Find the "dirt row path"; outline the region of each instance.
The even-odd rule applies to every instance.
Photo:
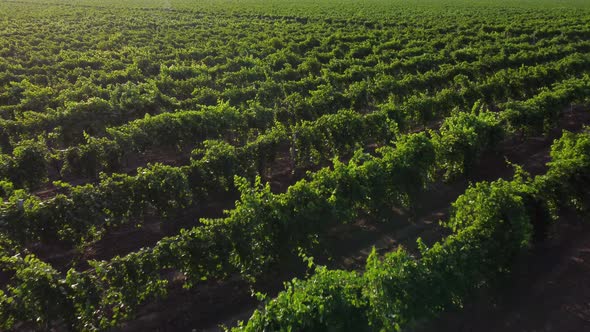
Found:
[[[436,183],[423,195],[421,207],[411,222],[402,211],[398,211],[392,222],[387,224],[361,220],[353,224],[339,226],[329,232],[321,241],[330,254],[316,256],[316,261],[334,268],[363,269],[366,258],[373,246],[383,253],[393,250],[401,245],[414,251],[416,238],[421,237],[428,243],[433,243],[449,233],[438,225],[438,221],[447,218],[450,205],[471,183],[485,180],[492,181],[499,178],[510,179],[513,173],[512,167],[507,164],[506,160],[520,165],[533,175],[543,173],[546,169],[545,163],[549,160],[549,151],[554,139],[561,136],[562,130],[579,131],[590,122],[590,112],[579,110],[566,113],[560,122],[559,127],[544,137],[535,137],[524,140],[515,139],[503,142],[496,152],[483,155],[475,173],[468,180],[461,180],[450,183]],[[173,289],[168,297],[162,301],[145,306],[140,312],[137,319],[122,326],[120,331],[221,331],[219,325],[232,326],[240,320],[246,320],[258,305],[246,284],[236,279],[229,282],[201,285],[190,291]],[[590,258],[590,230],[586,238],[589,249],[582,248],[568,259],[568,251],[547,249],[556,257],[550,260],[540,260],[545,267],[560,266],[555,277],[542,277],[538,280],[552,280],[574,275],[590,280],[590,260],[587,265],[584,260]],[[463,313],[444,315],[442,325],[450,327],[443,331],[495,331],[505,329],[504,325],[490,324],[494,316],[486,316],[489,321],[482,325],[476,325],[477,319],[466,320],[462,317],[482,317],[490,309],[476,302],[473,306],[477,312],[472,314],[468,309]],[[301,266],[285,266],[268,278],[271,282],[261,287],[272,297],[281,290],[283,281],[304,276],[305,272]],[[574,317],[590,317],[590,296],[584,302],[581,297],[561,308]],[[520,316],[510,316],[501,321],[518,327],[509,331],[553,331],[540,329],[518,329]],[[563,229],[573,228],[575,235],[585,234],[577,226],[564,223]],[[542,292],[532,301],[542,303],[542,299],[551,294]],[[564,242],[561,237],[553,237],[554,246],[562,246]],[[552,291],[539,281],[535,288]],[[528,264],[522,264],[523,272],[530,272]],[[439,321],[432,331],[441,329]],[[572,287],[572,293],[577,294],[577,287]],[[586,288],[590,295],[590,282]],[[569,331],[560,328],[555,331]],[[585,265],[587,270],[578,268]],[[554,324],[561,328],[566,325]],[[554,248],[550,243],[546,248]],[[511,312],[517,310],[505,309]],[[546,314],[540,317],[550,317]]]
[[[590,331],[590,222],[572,214],[562,217],[554,227],[547,241],[534,249],[515,264],[512,275],[498,288],[482,295],[468,303],[462,311],[446,313],[418,332],[448,331],[464,332],[471,331],[505,331],[509,332],[538,331],[573,332]]]

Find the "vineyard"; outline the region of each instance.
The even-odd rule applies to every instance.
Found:
[[[439,331],[432,323],[460,313],[506,288],[513,274],[534,252],[559,238],[564,225],[583,224],[590,208],[590,55],[590,2],[581,0],[391,0],[332,0],[291,2],[284,0],[105,0],[0,0],[0,331],[219,331]],[[584,326],[590,330],[590,310],[587,306]]]

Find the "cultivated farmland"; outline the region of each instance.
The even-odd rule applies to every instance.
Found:
[[[573,0],[411,0],[332,0],[312,1],[258,0],[0,1],[0,330],[33,331],[159,330],[174,331],[215,331],[221,324],[234,331],[432,331],[442,329],[530,330],[549,324],[558,330],[590,330],[588,272],[583,249],[590,240],[590,228],[584,223],[590,206],[590,67],[590,2]],[[546,291],[530,293],[532,277]]]

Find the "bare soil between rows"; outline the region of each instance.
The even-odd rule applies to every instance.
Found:
[[[437,331],[579,331],[590,330],[590,237],[590,226],[572,215],[563,217],[555,226],[546,242],[540,244],[518,262],[512,275],[505,283],[503,289],[491,291],[473,300],[461,312],[450,312],[419,330],[424,332]],[[390,223],[379,223],[362,219],[353,224],[342,225],[333,229],[321,239],[325,251],[316,256],[316,261],[334,268],[363,269],[366,257],[374,246],[382,254],[402,246],[411,251],[415,250],[415,241],[419,236],[427,243],[434,243],[449,233],[437,223],[447,218],[450,205],[471,183],[511,178],[514,170],[505,160],[520,165],[533,175],[545,172],[552,141],[561,136],[562,130],[579,131],[590,122],[590,113],[579,109],[565,113],[557,128],[544,137],[531,137],[523,140],[516,138],[503,142],[495,152],[484,155],[475,171],[469,178],[446,183],[435,183],[423,196],[419,209],[411,219],[404,211],[394,211],[395,215]],[[166,298],[142,308],[136,319],[121,326],[119,331],[221,331],[220,325],[233,326],[240,320],[246,320],[260,304],[251,294],[251,290],[246,283],[237,278],[226,282],[212,282],[198,286],[191,290],[172,289]],[[282,283],[294,277],[305,277],[305,268],[300,264],[293,262],[280,267],[256,287],[274,297],[282,288]]]
[[[590,330],[590,282],[590,247],[590,228],[577,218],[570,216],[557,224],[549,239],[520,262],[516,271],[503,289],[473,300],[462,312],[446,313],[431,326],[424,327],[424,332],[435,331],[577,331]],[[447,218],[450,205],[471,183],[511,178],[514,169],[505,161],[520,165],[533,175],[543,173],[549,160],[549,149],[554,139],[561,136],[562,130],[579,131],[590,122],[590,113],[580,108],[565,112],[556,129],[543,137],[515,138],[502,142],[495,150],[482,156],[478,165],[468,179],[459,179],[448,183],[436,182],[423,194],[420,205],[411,218],[405,210],[393,211],[390,222],[383,223],[360,217],[355,223],[340,225],[321,236],[321,249],[313,253],[317,263],[334,268],[363,269],[366,258],[374,246],[381,254],[403,246],[413,252],[416,248],[415,241],[419,236],[428,244],[434,243],[449,233],[437,223]],[[124,324],[115,331],[220,331],[220,325],[233,326],[240,320],[247,320],[260,303],[253,297],[249,284],[236,277],[224,282],[210,281],[196,286],[189,290],[182,289],[179,283],[173,283],[166,298],[145,305],[140,309],[135,319]],[[179,224],[168,229],[162,221],[156,220],[138,228],[132,225],[111,232],[82,255],[57,250],[48,250],[38,255],[64,270],[75,260],[79,264],[89,258],[107,259],[115,255],[136,250],[141,247],[155,243],[165,234],[174,234]],[[306,269],[302,261],[285,262],[255,285],[256,289],[274,297],[283,288],[283,282],[296,277],[305,277]],[[273,175],[270,180],[274,191],[283,192],[294,179],[288,163],[279,158]],[[188,215],[218,216],[219,211],[231,207],[236,197],[224,197],[204,211],[194,211]],[[193,224],[195,219],[187,216],[181,224]]]
[[[494,331],[519,332],[526,331],[567,332],[590,331],[590,225],[585,219],[572,214],[561,218],[554,226],[547,241],[533,248],[528,254],[520,258],[513,268],[511,275],[498,287],[466,303],[463,310],[446,313],[416,332],[453,331],[457,332],[480,331]]]

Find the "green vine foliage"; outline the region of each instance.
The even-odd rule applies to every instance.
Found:
[[[549,178],[553,184],[560,182],[560,189],[580,188],[584,185],[568,175],[577,173],[588,167],[584,161],[573,166],[570,158],[575,155],[577,160],[584,160],[590,151],[581,151],[588,141],[588,134],[565,134],[553,147],[553,159],[546,174],[531,179],[520,171],[512,181],[499,180],[491,183],[481,182],[471,187],[453,203],[451,217],[444,225],[452,230],[452,234],[429,248],[419,240],[420,257],[416,258],[401,248],[380,258],[374,249],[368,259],[364,273],[328,269],[324,267],[316,267],[315,274],[306,280],[294,280],[286,284],[286,290],[268,302],[263,310],[256,311],[247,323],[236,327],[233,331],[275,330],[280,331],[302,330],[309,331],[353,328],[360,331],[397,331],[409,328],[452,308],[460,308],[475,290],[493,285],[498,278],[508,272],[517,255],[530,246],[536,226],[534,219],[544,216],[539,222],[550,223],[549,212],[550,208],[545,200],[553,194],[542,191]],[[558,198],[560,203],[570,202],[568,196]],[[563,165],[569,165],[569,173],[562,172]],[[570,149],[578,149],[575,154]]]
[[[282,1],[271,7],[263,1],[171,1],[172,8],[162,8],[161,0],[91,1],[34,0],[26,2],[0,2],[2,42],[0,46],[0,265],[0,329],[68,329],[78,331],[108,330],[133,317],[143,305],[165,295],[178,282],[187,287],[242,278],[252,285],[316,247],[330,229],[365,217],[393,224],[392,209],[402,210],[412,217],[425,189],[440,179],[470,178],[481,159],[507,138],[548,133],[565,113],[587,104],[590,93],[590,22],[586,1],[563,0],[558,9],[548,2],[480,1],[473,3],[461,0],[411,6],[397,0],[348,3],[330,0],[308,3]],[[418,258],[403,250],[380,257],[373,252],[363,273],[316,268],[309,280],[293,280],[275,300],[271,300],[240,328],[257,331],[396,330],[410,328],[444,310],[461,307],[470,294],[493,283],[508,270],[513,257],[544,233],[548,221],[566,210],[588,211],[589,134],[566,134],[554,144],[547,174],[532,178],[518,169],[514,180],[475,184],[454,204],[448,226],[452,235],[429,248],[420,241]],[[30,254],[47,247],[81,251],[121,227],[139,227],[152,220],[189,227],[137,251],[63,271]],[[215,203],[239,197],[234,207],[217,219],[198,219]]]

